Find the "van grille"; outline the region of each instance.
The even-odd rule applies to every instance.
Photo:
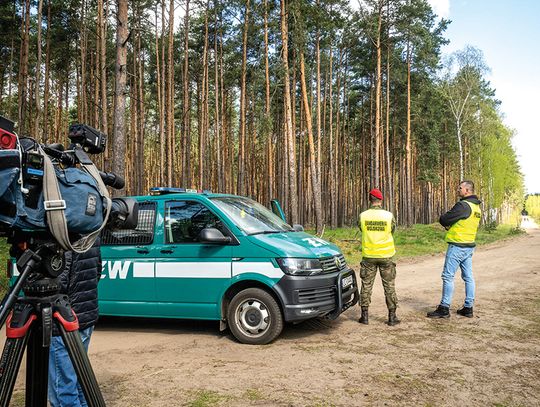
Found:
[[[309,303],[323,301],[333,299],[335,298],[335,286],[330,286],[326,287],[322,287],[313,289],[304,289],[298,290],[298,303]]]
[[[323,273],[330,273],[343,270],[347,267],[346,261],[344,255],[340,254],[340,255],[323,258],[319,259],[323,269]],[[339,263],[339,268],[337,264],[337,263]],[[337,258],[337,262],[336,261]]]

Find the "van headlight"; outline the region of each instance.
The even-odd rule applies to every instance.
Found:
[[[321,273],[323,271],[321,263],[318,259],[289,258],[278,258],[277,261],[280,267],[285,274],[294,275],[312,275]]]

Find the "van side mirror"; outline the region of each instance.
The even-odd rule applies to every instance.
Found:
[[[304,231],[304,227],[302,225],[298,224],[293,224],[293,226],[292,226],[295,232],[302,232]]]
[[[273,199],[270,203],[272,212],[279,217],[285,222],[286,222],[286,218],[284,213],[278,200],[277,199]]]
[[[231,237],[223,235],[218,229],[214,228],[205,228],[200,231],[198,238],[198,241],[202,243],[215,244],[227,244],[231,243]]]

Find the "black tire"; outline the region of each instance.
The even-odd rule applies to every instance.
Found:
[[[246,344],[256,344],[258,345],[267,344],[274,340],[281,332],[283,328],[283,317],[279,306],[275,299],[267,292],[258,288],[249,288],[239,292],[234,296],[229,305],[227,312],[228,325],[234,337],[240,342]]]

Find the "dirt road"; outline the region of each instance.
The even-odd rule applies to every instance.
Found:
[[[459,405],[540,406],[540,231],[532,228],[527,234],[518,238],[477,249],[473,259],[477,285],[477,297],[474,319],[456,317],[455,310],[464,300],[463,282],[457,277],[452,317],[448,320],[429,320],[425,316],[440,300],[442,255],[398,264],[397,290],[400,301],[399,315],[403,322],[396,327],[387,327],[383,291],[378,277],[372,300],[370,326],[357,324],[358,308],[350,309],[334,322],[306,323],[286,328],[278,340],[268,346],[251,346],[238,344],[228,333],[220,335],[217,323],[192,321],[102,320],[95,331],[90,348],[90,358],[108,406],[356,406],[360,405],[453,406]],[[18,382],[14,400],[22,399],[23,383]]]

